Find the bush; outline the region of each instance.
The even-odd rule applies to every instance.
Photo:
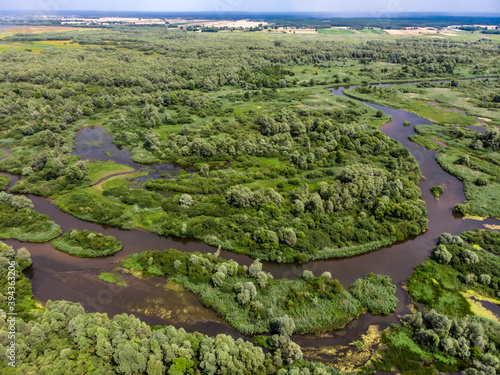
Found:
[[[437,186],[432,186],[431,189],[430,189],[433,194],[435,198],[439,198],[443,193],[444,192],[444,188],[440,185],[435,185]]]

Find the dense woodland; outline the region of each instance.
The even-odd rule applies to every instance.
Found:
[[[1,147],[14,147],[12,155],[0,162],[3,169],[26,176],[12,191],[55,197],[70,192],[58,201],[62,209],[84,219],[128,227],[140,226],[164,235],[197,237],[209,243],[265,259],[281,261],[305,261],[310,259],[352,255],[371,250],[426,230],[426,211],[417,186],[420,176],[418,166],[409,152],[374,128],[383,121],[384,114],[343,100],[327,109],[296,105],[313,95],[320,95],[324,84],[491,74],[498,70],[491,60],[498,51],[498,45],[488,40],[469,42],[446,40],[403,39],[394,41],[368,41],[364,43],[311,41],[205,35],[154,28],[136,28],[128,31],[118,28],[101,31],[47,33],[11,36],[12,40],[68,39],[86,48],[44,50],[40,55],[11,51],[3,53],[1,63],[9,67],[0,74]],[[70,154],[75,130],[92,121],[106,127],[115,137],[115,143],[132,151],[133,160],[140,163],[175,162],[195,170],[193,178],[151,180],[146,187],[173,194],[165,199],[149,198],[141,191],[130,194],[146,197],[140,204],[124,201],[123,190],[112,189],[104,194],[80,189],[90,184],[88,163]]]

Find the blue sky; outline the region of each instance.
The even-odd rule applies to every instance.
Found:
[[[246,11],[265,12],[327,12],[331,13],[344,12],[361,12],[370,14],[374,16],[396,14],[402,12],[457,12],[461,13],[480,12],[500,13],[500,0],[371,0],[237,0],[128,0],[13,0],[0,0],[0,10],[35,10],[44,11],[52,9],[55,13],[59,10],[111,10],[124,11],[128,10],[137,11],[227,11],[242,12]]]

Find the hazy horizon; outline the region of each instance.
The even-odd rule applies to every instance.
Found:
[[[482,13],[486,15],[500,14],[500,2],[496,0],[478,0],[474,2],[464,1],[443,0],[438,2],[434,0],[411,1],[407,0],[355,0],[348,2],[343,1],[311,0],[307,2],[296,0],[277,0],[273,1],[263,0],[186,0],[182,2],[175,1],[145,0],[139,2],[131,0],[110,0],[106,1],[98,0],[22,0],[14,2],[7,0],[0,0],[1,13],[18,11],[36,13],[54,13],[71,11],[122,12],[212,12],[293,13],[297,12],[322,13],[347,16],[362,15],[366,17],[395,16],[406,13],[422,13],[475,14]]]

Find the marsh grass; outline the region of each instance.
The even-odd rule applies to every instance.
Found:
[[[104,281],[120,286],[126,287],[128,285],[127,284],[120,276],[113,273],[105,272],[103,272],[99,274],[98,278]]]

